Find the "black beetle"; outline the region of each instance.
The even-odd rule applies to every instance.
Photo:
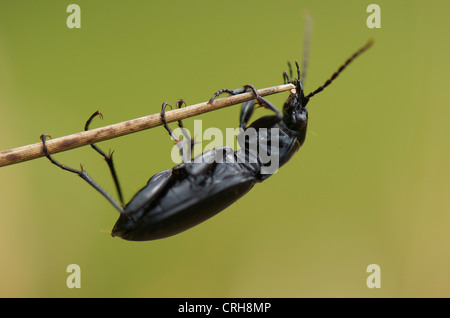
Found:
[[[112,231],[112,236],[117,236],[126,240],[139,241],[160,239],[180,233],[202,222],[223,210],[248,192],[256,183],[264,180],[273,173],[262,173],[267,164],[261,159],[259,147],[254,160],[250,160],[253,153],[246,147],[236,151],[228,147],[217,148],[204,153],[193,161],[187,160],[185,147],[179,147],[185,162],[171,169],[156,173],[147,183],[131,200],[127,205],[123,204],[122,194],[112,160],[112,153],[108,155],[94,145],[90,145],[105,158],[113,176],[121,204],[117,202],[90,178],[82,167],[78,170],[65,166],[53,159],[49,154],[45,143],[47,135],[41,135],[45,155],[52,163],[63,169],[77,174],[109,200],[121,214]],[[300,77],[300,69],[297,61],[297,78],[293,79],[291,65],[290,75],[285,71],[283,75],[285,82],[293,83],[296,87],[284,104],[282,113],[268,101],[260,96],[252,85],[247,85],[243,88],[234,90],[222,89],[214,94],[210,102],[222,93],[237,94],[247,91],[252,91],[258,104],[274,112],[274,115],[261,117],[248,126],[247,125],[254,108],[255,100],[244,103],[241,109],[240,126],[244,132],[253,127],[257,134],[244,140],[244,145],[250,146],[264,139],[269,140],[276,131],[278,144],[269,143],[264,150],[269,154],[277,153],[278,166],[285,164],[303,144],[306,134],[308,119],[307,104],[310,98],[321,91],[331,83],[350,62],[372,45],[371,41],[355,53],[321,86],[307,95],[304,94],[303,87],[304,76]],[[168,104],[163,103],[161,117],[164,127],[180,146],[193,142],[188,138],[182,143],[174,135],[165,121],[164,112]],[[87,130],[92,119],[101,113],[96,112],[86,121],[85,130]],[[180,108],[184,102],[180,99],[177,104]],[[264,127],[266,132],[263,136],[261,132]],[[183,128],[181,120],[178,127]]]

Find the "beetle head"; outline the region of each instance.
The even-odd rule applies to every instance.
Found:
[[[303,84],[306,72],[306,57],[304,60],[302,77],[300,74],[300,68],[298,63],[296,60],[297,74],[297,78],[292,79],[292,68],[290,63],[288,63],[289,69],[289,76],[287,72],[285,72],[283,74],[285,84],[290,83],[296,86],[295,92],[291,91],[291,93],[284,105],[283,112],[283,121],[287,129],[289,134],[296,135],[301,143],[303,142],[308,119],[308,115],[306,107],[309,99],[322,91],[333,82],[344,69],[357,57],[373,45],[373,39],[369,40],[369,41],[342,64],[339,68],[324,84],[305,96],[303,89]]]
[[[302,82],[303,82],[303,78],[300,75],[300,70],[298,62],[295,62],[297,69],[297,78],[292,79],[292,69],[290,63],[288,63],[290,71],[290,75],[286,71],[284,74],[285,83],[290,83],[294,85],[295,89],[291,90],[291,93],[288,98],[284,104],[283,109],[283,122],[293,135],[298,135],[304,137],[304,133],[306,132],[306,128],[308,119],[308,114],[306,106],[310,98],[304,94]]]

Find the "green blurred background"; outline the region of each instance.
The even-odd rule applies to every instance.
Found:
[[[309,130],[306,142],[298,154],[276,174],[225,211],[193,229],[167,239],[150,242],[128,242],[108,235],[119,213],[103,198],[79,178],[54,167],[44,158],[0,168],[0,297],[450,297],[450,169],[449,80],[448,1],[376,1],[381,8],[381,30],[366,27],[368,1],[162,1],[155,3],[148,1],[0,1],[0,151],[37,142],[42,132],[57,137],[81,131],[88,116],[99,108],[105,117],[92,124],[92,128],[158,112],[163,101],[171,103],[183,97],[190,105],[207,100],[218,88],[237,88],[249,82],[259,88],[281,84],[287,60],[301,59],[304,24],[303,13],[309,9],[314,19],[308,78],[304,89],[308,92],[320,86],[352,53],[373,37],[375,46],[353,63],[330,87],[309,102]],[[105,150],[115,149],[116,168],[128,201],[155,172],[172,167],[170,152],[173,143],[162,127],[98,144]],[[105,162],[89,146],[56,155],[57,159],[76,168],[82,162],[90,175],[114,196],[114,187]],[[201,116],[204,127],[238,127],[239,105]],[[81,6],[81,29],[66,28],[67,6],[73,2]],[[68,289],[66,267],[73,262],[81,267],[81,289]],[[366,285],[368,264],[381,265],[381,289],[369,289]],[[287,96],[286,92],[269,98],[280,107]],[[193,128],[193,119],[184,122]]]

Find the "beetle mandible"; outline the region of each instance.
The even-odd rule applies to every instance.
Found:
[[[94,144],[90,146],[104,157],[112,174],[120,202],[119,204],[91,178],[82,167],[80,171],[63,165],[51,157],[46,146],[47,135],[43,134],[41,138],[45,155],[52,163],[65,170],[77,174],[105,197],[121,213],[112,231],[111,235],[134,241],[143,241],[165,238],[182,232],[208,219],[226,208],[244,195],[257,183],[263,181],[272,174],[262,174],[265,164],[256,153],[256,161],[250,161],[249,152],[244,149],[236,151],[228,147],[220,147],[204,153],[197,160],[191,161],[186,158],[186,147],[179,146],[184,162],[174,168],[160,172],[151,177],[148,182],[131,200],[128,204],[124,204],[122,193],[112,159],[112,153],[106,154]],[[307,129],[308,117],[307,104],[311,98],[325,88],[358,56],[370,47],[373,43],[371,39],[367,44],[356,52],[321,86],[307,95],[304,94],[303,85],[306,69],[302,70],[302,77],[297,61],[297,78],[293,78],[291,65],[289,64],[290,73],[283,72],[284,83],[293,83],[296,90],[291,92],[285,103],[281,112],[272,104],[260,96],[251,84],[235,90],[221,89],[209,100],[211,104],[221,93],[236,94],[252,91],[255,99],[243,104],[240,115],[240,126],[244,132],[253,127],[257,132],[256,136],[248,138],[245,143],[257,142],[262,138],[259,132],[261,128],[276,129],[278,136],[277,150],[271,143],[265,151],[278,153],[279,166],[283,165],[297,152],[304,142]],[[255,100],[261,106],[273,111],[273,115],[261,117],[247,126],[255,106]],[[170,104],[162,103],[161,119],[165,128],[178,145],[193,144],[189,137],[182,142],[177,139],[165,121],[165,109]],[[88,120],[85,125],[85,130],[89,130],[89,125],[93,118],[101,114],[97,111]],[[180,107],[186,102],[179,100],[176,105]],[[182,121],[177,124],[183,129]],[[264,137],[271,137],[269,132]]]

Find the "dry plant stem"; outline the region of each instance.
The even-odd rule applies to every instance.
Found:
[[[160,113],[139,118],[107,126],[85,131],[62,137],[49,140],[46,143],[49,153],[53,154],[118,137],[162,125]],[[253,93],[249,92],[215,100],[211,105],[205,102],[182,108],[165,112],[165,118],[168,123],[184,119],[232,105],[239,104],[254,98]],[[0,152],[0,167],[35,159],[44,156],[42,142],[28,145]],[[294,85],[287,84],[258,90],[259,95],[265,96],[295,89]]]

